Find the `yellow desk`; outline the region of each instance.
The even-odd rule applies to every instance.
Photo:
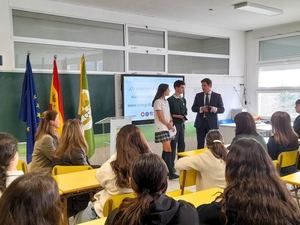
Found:
[[[189,151],[181,152],[177,154],[179,157],[183,157],[192,156],[198,155],[203,153],[209,148],[205,147],[207,148],[200,149]]]
[[[92,169],[94,170],[88,170],[71,173],[64,174],[53,176],[57,183],[59,189],[62,194],[67,194],[81,192],[89,189],[93,189],[101,187],[99,182],[96,178],[96,169]]]
[[[200,206],[201,205],[210,203],[215,200],[218,195],[219,197],[220,193],[218,192],[223,192],[223,189],[219,188],[212,188],[208,189],[196,192],[189,194],[183,195],[176,197],[173,198],[176,200],[184,200],[192,204],[196,207]]]
[[[83,223],[79,224],[80,225],[104,225],[107,217],[103,217],[103,218],[98,219]]]
[[[282,180],[287,183],[298,186],[299,188],[300,186],[300,172],[298,172],[285,176],[281,177]]]
[[[99,188],[100,188],[100,184],[98,180],[96,178],[96,171],[95,169],[93,170],[88,170],[71,173],[64,174],[53,176],[57,183],[62,200],[63,204],[64,223],[68,225],[67,206],[67,199],[72,196],[81,194],[85,193],[89,193],[95,191]]]

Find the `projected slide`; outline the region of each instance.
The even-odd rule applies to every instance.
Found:
[[[155,76],[137,75],[122,75],[123,99],[123,108],[124,116],[130,116],[132,119],[132,121],[140,121],[140,122],[154,119],[154,115],[152,105],[152,101],[157,90],[158,85],[162,83],[168,84],[171,92],[170,97],[174,92],[173,83],[177,80],[183,80],[183,76],[158,76],[160,75]]]

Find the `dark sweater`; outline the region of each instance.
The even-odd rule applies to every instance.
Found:
[[[236,218],[236,214],[235,210],[230,210],[228,217],[228,223],[226,224],[225,222],[225,218],[222,214],[221,211],[221,207],[220,203],[216,202],[211,202],[213,203],[201,205],[197,208],[199,219],[199,225],[233,225],[235,224],[234,221],[235,216]]]
[[[271,136],[268,141],[267,145],[268,149],[268,153],[272,159],[273,160],[277,160],[279,155],[281,152],[285,152],[295,150],[299,148],[299,144],[297,143],[293,144],[289,144],[286,146],[280,145],[276,143],[275,142],[274,136]],[[296,166],[292,166],[292,167],[281,168],[280,175],[282,176],[290,174],[296,172],[297,170]]]
[[[300,115],[294,120],[294,124],[293,127],[295,131],[298,135],[299,138],[300,136]]]
[[[79,149],[73,149],[75,150],[71,150],[70,155],[64,155],[60,158],[55,158],[54,161],[55,165],[89,165],[89,163],[86,155],[83,150]]]
[[[170,112],[172,116],[174,124],[180,124],[184,122],[185,120],[179,118],[175,118],[174,119],[173,114],[186,116],[187,115],[186,100],[185,98],[177,97],[173,95],[167,99],[169,103]]]
[[[199,225],[197,212],[195,208],[191,204],[181,200],[177,201],[163,194],[156,200],[150,205],[150,211],[148,215],[143,219],[143,224],[146,225]],[[113,221],[119,209],[115,209],[108,217],[105,224],[108,225],[113,225]]]

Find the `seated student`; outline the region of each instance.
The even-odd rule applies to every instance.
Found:
[[[267,146],[265,141],[261,135],[257,133],[256,129],[256,125],[253,117],[250,113],[246,112],[242,112],[240,113],[239,113],[234,117],[234,121],[236,125],[235,136],[232,141],[231,145],[236,141],[240,139],[241,138],[252,138],[262,144],[262,145],[265,149],[267,152]],[[230,146],[227,148],[230,149]]]
[[[80,120],[76,119],[68,119],[64,124],[62,133],[59,144],[54,154],[54,161],[55,165],[89,165],[86,153],[88,148],[88,146],[84,137],[84,131],[81,124]],[[88,204],[91,196],[87,193],[70,198],[68,198],[68,216],[70,217],[75,215],[82,210],[86,208]]]
[[[140,156],[132,165],[131,180],[131,185],[137,196],[136,198],[125,198],[119,208],[114,210],[108,217],[105,224],[108,225],[145,225],[143,224],[152,225],[199,225],[198,218],[196,209],[191,204],[184,201],[177,201],[165,195],[168,183],[167,174],[168,172],[165,164],[159,156],[155,154],[149,153]]]
[[[218,130],[210,130],[206,136],[206,140],[207,146],[209,150],[199,155],[187,157],[183,157],[176,162],[175,168],[180,171],[181,170],[188,170],[193,169],[197,171],[196,189],[197,191],[213,187],[225,188],[226,183],[225,180],[225,161],[227,153],[227,150],[223,144],[223,138],[221,134]]]
[[[294,121],[293,127],[298,136],[299,138],[300,136],[300,115],[299,115],[298,115]],[[295,110],[298,114],[300,114],[300,99],[298,99],[295,103]]]
[[[0,200],[0,224],[11,225],[62,225],[62,211],[60,198],[57,185],[53,178],[48,175],[44,175],[40,173],[29,173],[15,179],[3,194]]]
[[[56,111],[48,110],[43,113],[40,119],[39,125],[37,131],[35,135],[35,141],[34,148],[32,156],[32,161],[29,166],[30,172],[40,172],[51,173],[53,165],[53,156],[57,146],[58,142],[57,129],[59,125],[59,117]]]
[[[88,149],[88,146],[84,137],[84,131],[80,120],[76,119],[68,119],[64,124],[62,133],[59,144],[54,154],[54,163],[57,165],[89,165],[88,159],[86,154]]]
[[[268,152],[269,154],[273,160],[276,160],[281,152],[284,152],[298,149],[299,146],[298,141],[298,135],[296,134],[291,126],[291,119],[288,113],[280,111],[278,111],[273,114],[271,118],[271,122],[273,134],[274,135],[269,138],[268,144],[267,142]],[[289,167],[281,169],[280,174],[282,176],[292,173],[296,172],[296,166],[291,166],[293,167]]]
[[[242,138],[233,144],[231,149],[227,155],[225,175],[227,184],[223,194],[219,198],[220,202],[215,201],[209,204],[202,205],[197,208],[199,217],[200,225],[262,225],[300,225],[300,211],[295,200],[292,197],[289,191],[285,185],[281,180],[270,158],[267,154],[262,145],[253,139]]]
[[[16,139],[11,135],[7,133],[0,133],[0,198],[4,191],[10,184],[13,180],[22,175],[23,175],[23,171],[21,171],[17,170],[17,166],[19,158],[19,156],[17,150],[17,146],[18,144]]]
[[[83,214],[81,219],[79,217],[79,222],[83,222],[94,219],[98,217],[103,217],[103,208],[106,201],[111,196],[120,194],[133,192],[130,185],[129,178],[131,170],[131,165],[141,154],[148,153],[150,150],[149,146],[146,140],[140,131],[139,128],[134,125],[130,124],[125,126],[120,129],[117,135],[116,142],[116,153],[112,155],[110,159],[105,162],[97,171],[96,177],[99,181],[102,188],[104,188],[93,197],[96,199],[92,208],[87,208]]]

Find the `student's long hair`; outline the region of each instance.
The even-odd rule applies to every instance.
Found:
[[[242,113],[238,113],[234,118],[234,121],[236,125],[235,135],[244,135],[242,134],[251,135],[258,135],[256,128],[255,122],[253,117],[250,113],[246,112],[240,112]]]
[[[272,130],[273,130],[275,143],[285,146],[291,145],[296,146],[298,143],[298,136],[293,129],[291,125],[291,119],[289,114],[285,112],[281,111],[277,111],[271,116],[271,120]]]
[[[164,83],[163,83],[159,85],[156,93],[154,98],[152,102],[152,107],[154,106],[154,102],[158,99],[164,96],[165,91],[169,88],[169,85]]]
[[[139,128],[134,125],[130,124],[125,126],[121,128],[117,135],[116,142],[116,147],[117,153],[116,160],[111,162],[112,169],[116,175],[117,179],[116,180],[116,184],[121,188],[129,188],[130,186],[129,180],[131,169],[132,163],[138,158],[140,154],[146,153],[150,151],[149,146],[147,142],[142,134],[139,129]]]
[[[206,136],[206,142],[207,146],[212,153],[216,158],[221,159],[225,161],[227,154],[227,150],[224,145],[223,142],[223,137],[219,130],[213,129],[208,132]]]
[[[56,111],[55,111],[50,110],[43,112],[40,119],[39,125],[36,132],[35,137],[35,141],[39,140],[41,138],[45,135],[47,134],[53,136],[51,137],[57,138],[57,134],[56,129],[53,127],[52,122],[53,124],[55,120],[58,115]]]
[[[60,138],[60,142],[55,153],[55,157],[59,159],[65,156],[71,158],[71,154],[73,150],[78,150],[78,149],[82,150],[86,155],[88,147],[88,146],[84,137],[83,132],[82,124],[81,124],[80,120],[76,119],[68,119],[64,124],[61,137]]]
[[[62,225],[62,210],[60,198],[57,185],[55,181],[51,176],[38,173],[29,173],[15,179],[5,191],[0,199],[0,210],[1,214],[0,219],[0,224],[11,225]]]
[[[166,191],[168,183],[167,182],[167,170],[166,166],[162,160],[157,154],[148,153],[140,156],[134,163],[132,168],[131,181],[132,188],[137,195],[137,198],[130,198],[123,200],[122,204],[120,205],[119,210],[114,219],[112,224],[117,225],[140,225],[147,224],[146,217],[150,210],[150,205],[153,201],[157,199]]]
[[[233,144],[227,156],[225,175],[227,186],[224,191],[221,202],[221,209],[226,219],[238,225],[295,225],[300,224],[300,211],[285,185],[281,180],[270,158],[264,149],[262,145],[253,139],[242,138]],[[235,213],[231,218],[230,211]]]
[[[6,190],[7,170],[10,164],[15,157],[17,153],[17,140],[11,135],[7,133],[0,133],[0,192],[4,192],[5,188]]]

